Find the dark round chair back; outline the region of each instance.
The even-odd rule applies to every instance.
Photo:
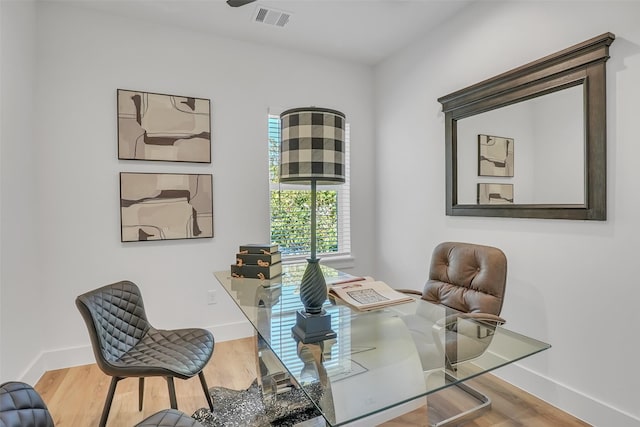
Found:
[[[39,394],[29,385],[25,383],[12,381],[0,384],[0,427],[54,427],[54,423],[52,418],[46,405]]]

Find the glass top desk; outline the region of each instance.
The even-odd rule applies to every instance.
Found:
[[[363,313],[328,299],[324,308],[331,316],[332,329],[338,334],[336,338],[312,344],[300,343],[291,333],[296,321],[296,311],[303,308],[299,295],[299,283],[307,263],[283,265],[283,275],[271,280],[232,278],[229,271],[215,273],[216,277],[255,329],[258,347],[259,382],[265,399],[277,399],[282,388],[293,387],[301,389],[330,426],[340,426],[416,401],[423,405],[427,395],[466,380],[547,349],[550,345],[500,327],[490,326],[462,318],[447,326],[443,319],[456,317],[453,310],[418,299],[411,302]],[[348,275],[332,268],[321,266],[328,282]]]

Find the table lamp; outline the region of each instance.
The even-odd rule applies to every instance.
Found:
[[[296,325],[292,332],[305,343],[323,340],[337,336],[331,329],[331,317],[322,308],[327,296],[327,286],[316,255],[316,185],[340,184],[345,182],[344,141],[345,115],[338,111],[322,108],[311,107],[286,110],[281,115],[280,182],[285,183],[311,185],[311,216],[310,257],[300,285],[300,297],[305,309],[297,312]]]

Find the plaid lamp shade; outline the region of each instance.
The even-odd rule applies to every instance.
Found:
[[[313,107],[315,108],[298,108],[285,111],[280,115],[281,123],[280,176],[280,182],[306,184],[314,180],[318,185],[345,183],[344,144],[345,115],[338,111]]]

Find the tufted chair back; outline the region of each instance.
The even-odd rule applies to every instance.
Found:
[[[104,372],[113,375],[110,364],[117,361],[140,341],[151,327],[147,319],[140,290],[137,285],[129,281],[122,281],[115,284],[104,286],[82,295],[77,298],[77,305],[87,325],[97,363]]]
[[[506,256],[500,249],[493,247],[467,243],[453,242],[445,242],[440,244],[434,249],[431,261],[429,278],[423,290],[422,299],[437,304],[441,304],[464,313],[486,313],[498,316],[501,311],[506,286],[507,264]]]
[[[0,385],[0,427],[54,427],[54,423],[52,418],[46,405],[40,396],[30,385],[20,382],[11,381]]]

